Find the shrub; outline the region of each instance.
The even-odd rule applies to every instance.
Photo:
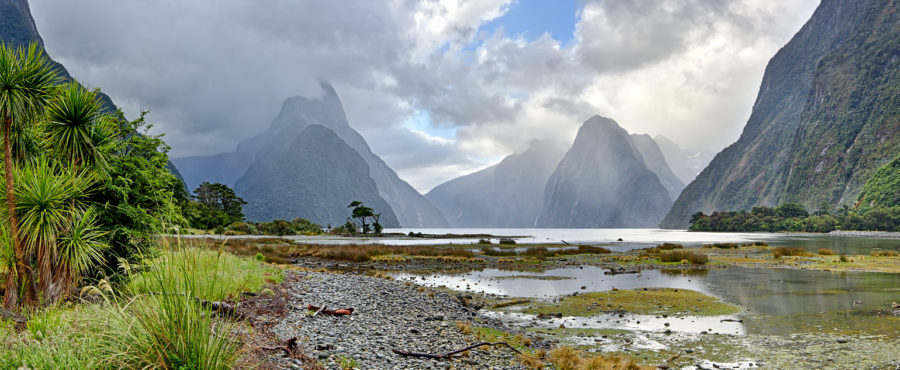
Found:
[[[661,251],[659,256],[660,262],[676,262],[687,261],[693,264],[702,265],[708,263],[708,256],[702,253],[697,253],[688,251],[674,250],[672,251]]]
[[[821,248],[818,250],[818,254],[821,255],[834,255],[836,254],[834,250],[826,248]]]
[[[800,256],[809,257],[814,255],[803,248],[797,247],[776,247],[772,252],[773,258],[779,258],[783,256]]]
[[[266,260],[266,256],[261,253],[257,253],[254,258],[256,258],[254,259],[261,262],[265,262]]]
[[[508,245],[515,245],[516,243],[516,241],[512,239],[506,238],[499,240],[499,244]]]
[[[260,234],[256,227],[252,224],[245,222],[234,222],[227,227],[227,230],[232,231],[238,234],[242,234],[253,235]]]
[[[843,263],[850,262],[850,261],[846,255],[845,254],[841,254],[839,257],[839,261]]]
[[[480,239],[478,243],[479,244],[492,244],[490,240],[488,239]]]
[[[293,229],[293,225],[289,222],[284,220],[277,219],[270,222],[262,223],[258,224],[258,230],[262,233],[268,235],[282,236],[295,234],[297,232]]]
[[[680,249],[684,249],[683,245],[671,243],[662,243],[664,244],[657,245],[655,248],[658,250],[669,250]]]
[[[885,250],[875,249],[870,252],[871,256],[876,256],[894,257],[900,255],[897,251],[891,250]]]

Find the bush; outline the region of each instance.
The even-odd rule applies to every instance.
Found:
[[[492,244],[490,240],[488,239],[480,239],[478,243],[479,244]]]
[[[657,250],[668,250],[681,249],[685,248],[683,246],[679,244],[669,243],[664,243],[660,245],[655,246]]]
[[[821,248],[818,250],[818,254],[821,255],[834,255],[836,254],[834,250],[826,248]]]
[[[270,222],[262,223],[258,224],[258,229],[262,234],[280,236],[297,234],[293,227],[293,225],[289,222],[281,219],[277,219]]]
[[[227,227],[227,230],[235,232],[237,234],[255,235],[259,234],[258,229],[253,224],[245,222],[234,222]]]
[[[701,253],[697,253],[688,251],[676,250],[671,251],[661,251],[659,256],[660,262],[676,262],[687,261],[693,264],[702,265],[707,264],[709,260],[707,255]]]
[[[873,256],[894,257],[900,255],[897,251],[891,250],[885,250],[875,249],[877,250],[872,250],[870,254]]]
[[[849,262],[849,261],[848,257],[844,254],[841,254],[839,257],[839,261],[843,263]]]
[[[506,245],[515,245],[516,243],[516,241],[512,239],[506,238],[499,240],[499,244]]]
[[[772,252],[773,258],[779,258],[783,256],[800,256],[809,257],[814,255],[812,253],[803,248],[797,247],[776,247]]]

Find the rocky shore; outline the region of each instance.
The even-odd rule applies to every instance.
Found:
[[[457,327],[457,322],[471,321],[473,325],[502,328],[502,323],[481,316],[460,304],[455,296],[442,292],[427,290],[412,284],[367,275],[296,271],[287,271],[295,282],[288,287],[288,312],[272,329],[282,340],[297,337],[306,355],[318,360],[319,365],[329,369],[341,369],[347,367],[389,369],[466,369],[498,369],[523,368],[512,351],[502,348],[471,350],[467,356],[444,360],[405,357],[392,353],[392,349],[430,353],[444,353],[476,343],[474,335],[462,333]],[[353,307],[352,316],[314,315],[306,308],[309,304],[333,309]],[[286,359],[281,359],[283,366],[301,368],[303,364]]]
[[[892,232],[870,231],[843,231],[837,230],[829,233],[829,235],[839,236],[860,237],[880,238],[887,239],[900,239],[900,232]]]

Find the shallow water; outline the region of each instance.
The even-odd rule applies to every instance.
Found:
[[[557,325],[564,322],[566,326],[593,328],[622,328],[640,330],[658,330],[664,322],[670,322],[674,331],[694,333],[709,329],[726,334],[784,334],[827,331],[839,333],[851,331],[857,334],[900,335],[900,320],[882,317],[892,301],[900,301],[900,274],[808,271],[803,270],[734,268],[690,271],[672,271],[648,270],[635,274],[606,275],[607,269],[590,266],[569,268],[558,268],[540,272],[487,269],[461,274],[440,274],[418,275],[400,272],[392,275],[396,278],[410,280],[422,285],[447,287],[455,290],[514,297],[549,299],[578,292],[605,291],[613,289],[634,289],[654,287],[689,289],[718,297],[724,301],[742,307],[745,311],[737,315],[744,323],[719,322],[724,318],[736,318],[732,316],[706,318],[690,317],[684,320],[629,316],[632,321],[626,322],[616,317],[565,318],[560,320],[543,321],[545,325]],[[512,323],[530,321],[534,316],[517,314],[499,314]],[[568,278],[560,280],[540,279],[547,276]],[[497,279],[505,276],[520,276],[513,279]]]

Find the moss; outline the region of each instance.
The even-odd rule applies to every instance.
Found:
[[[589,316],[604,312],[608,312],[621,310],[636,314],[645,314],[649,315],[666,314],[676,316],[710,316],[732,314],[740,311],[738,307],[722,302],[716,298],[692,290],[664,288],[654,288],[645,290],[618,290],[602,292],[592,292],[560,298],[558,302],[543,301],[534,303],[525,308],[522,312],[533,314],[561,313],[566,316]]]

